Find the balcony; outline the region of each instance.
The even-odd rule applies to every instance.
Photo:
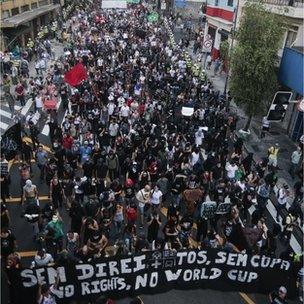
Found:
[[[263,3],[264,3],[266,8],[270,11],[277,14],[286,16],[287,17],[303,19],[304,0],[264,0]],[[258,0],[250,0],[256,2],[261,2]]]

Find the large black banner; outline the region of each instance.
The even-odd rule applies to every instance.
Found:
[[[16,123],[8,129],[7,128],[6,132],[2,135],[0,144],[1,148],[1,152],[5,155],[7,160],[11,160],[12,159],[16,156],[17,152],[21,150],[22,143],[21,132],[21,125],[20,123]]]
[[[289,261],[263,256],[250,256],[246,254],[231,253],[212,249],[210,250],[161,251],[149,252],[141,255],[105,258],[97,259],[90,263],[84,263],[60,265],[56,269],[52,267],[30,269],[10,270],[8,274],[13,290],[13,303],[37,303],[36,295],[37,283],[54,284],[58,272],[60,279],[57,294],[59,303],[67,303],[72,299],[80,299],[93,300],[104,294],[114,299],[142,294],[154,294],[176,289],[208,288],[224,291],[240,291],[254,293],[267,293],[279,286],[283,285],[287,288],[289,296],[295,295],[296,285],[293,266]]]

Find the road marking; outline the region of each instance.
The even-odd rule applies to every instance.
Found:
[[[40,143],[41,146],[42,144],[43,149],[48,152],[53,154],[53,151],[47,146]],[[22,139],[28,143],[32,143],[32,140],[28,137],[22,137],[24,138]]]
[[[19,203],[20,201],[20,197],[14,197],[10,199],[5,200],[7,201],[5,202],[12,203]],[[47,196],[39,196],[38,200],[41,201],[46,201],[51,199]]]
[[[240,292],[239,293],[239,294],[247,304],[255,304],[255,303],[247,294]]]
[[[31,98],[27,101],[26,105],[22,108],[21,113],[22,115],[26,115],[32,105],[34,100]]]
[[[12,117],[11,113],[3,110],[1,108],[0,110],[0,115],[8,118],[11,119]]]
[[[0,128],[4,130],[6,130],[9,126],[9,125],[1,121],[0,122]]]
[[[26,251],[24,252],[18,252],[18,254],[22,257],[32,257],[36,255],[37,251]]]

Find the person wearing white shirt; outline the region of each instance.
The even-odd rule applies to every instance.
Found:
[[[51,254],[47,253],[46,253],[45,249],[41,249],[43,250],[38,251],[34,259],[33,264],[35,264],[36,267],[41,267],[46,266],[52,263],[54,263],[54,260]]]
[[[155,185],[153,190],[151,192],[151,200],[150,200],[154,209],[159,209],[161,204],[162,200],[163,193],[162,193],[157,185]]]
[[[125,103],[124,103],[120,110],[120,114],[122,118],[128,118],[130,113],[130,109],[128,105]]]
[[[110,100],[107,106],[108,110],[108,114],[109,116],[113,115],[115,109],[115,105],[113,101],[111,100]]]
[[[192,167],[196,164],[197,164],[200,158],[199,150],[196,146],[191,154],[191,163]]]
[[[117,136],[119,128],[119,125],[114,121],[112,121],[109,126],[109,135],[113,138],[115,138]]]
[[[42,97],[41,95],[37,95],[35,98],[35,103],[36,111],[41,114],[43,105]]]
[[[201,129],[200,127],[199,129],[195,134],[195,143],[197,147],[200,147],[202,145],[204,137],[204,134],[202,130]]]
[[[235,178],[235,174],[238,169],[238,166],[234,163],[233,162],[231,163],[227,162],[226,165],[225,170],[226,168],[227,176],[229,179],[233,179]]]

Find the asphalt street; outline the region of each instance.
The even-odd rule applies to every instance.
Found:
[[[236,304],[240,303],[255,304],[261,304],[268,303],[268,296],[257,294],[247,294],[235,292],[225,292],[210,290],[195,290],[183,291],[173,290],[167,293],[155,295],[145,295],[141,297],[145,304],[157,304],[161,303],[172,304],[194,304],[198,303],[215,304]],[[20,198],[21,192],[19,172],[18,168],[21,163],[15,162],[10,166],[10,172],[12,183],[10,188],[12,199],[7,203],[12,222],[12,230],[17,239],[18,245],[18,251],[21,255],[24,266],[28,266],[32,260],[37,248],[37,246],[33,239],[33,235],[30,224],[27,223],[25,219],[21,217],[22,211],[22,207],[20,204]],[[32,166],[34,175],[32,181],[38,187],[41,207],[48,202],[48,193],[49,189],[45,183],[41,184],[39,178],[39,170],[33,160]],[[66,230],[69,229],[70,223],[69,217],[65,208],[60,208],[59,212],[64,221]],[[39,137],[41,143],[45,145],[45,149],[50,150],[50,141],[47,135],[40,134]],[[63,121],[65,113],[60,105],[58,112],[58,120],[60,124]],[[267,224],[271,230],[273,223],[272,217],[268,213],[267,220]],[[125,304],[129,303],[129,299],[124,299],[116,302],[120,304]],[[39,124],[40,130],[43,130],[45,122]],[[297,303],[295,300],[288,303]],[[283,250],[282,247],[278,249]],[[163,222],[164,224],[164,215]]]

